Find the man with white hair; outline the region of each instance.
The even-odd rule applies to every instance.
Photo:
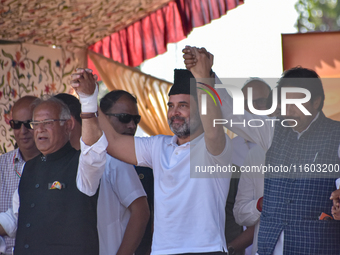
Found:
[[[89,109],[83,103],[82,110],[82,132],[81,151],[74,150],[69,141],[69,135],[72,125],[70,112],[67,106],[58,99],[53,97],[38,102],[33,113],[33,120],[29,123],[34,131],[35,143],[41,154],[26,163],[24,168],[19,187],[13,198],[13,211],[15,215],[19,215],[14,255],[25,254],[84,254],[93,255],[98,254],[98,240],[96,216],[97,204],[97,188],[101,176],[105,168],[107,141],[100,128],[96,117],[89,113]],[[93,187],[86,180],[90,177],[97,186]],[[81,101],[88,100],[81,97]]]

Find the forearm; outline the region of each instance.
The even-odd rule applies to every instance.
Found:
[[[224,130],[222,125],[218,125],[214,126],[214,119],[221,119],[222,115],[219,102],[216,106],[215,104],[216,100],[218,103],[218,100],[215,95],[211,94],[214,98],[207,95],[204,91],[208,89],[207,85],[213,87],[214,83],[214,79],[210,78],[208,79],[196,78],[197,84],[197,88],[198,106],[200,110],[200,116],[202,123],[204,131],[205,140],[208,151],[213,155],[219,155],[224,149],[226,144],[226,140]],[[204,96],[206,103],[206,109],[208,113],[202,115],[202,96]]]
[[[100,179],[105,169],[106,159],[106,154],[107,140],[104,134],[93,146],[87,146],[81,139],[81,152],[79,160],[77,175],[77,179],[76,180],[78,189],[86,195],[91,196],[95,194],[99,185]]]
[[[261,213],[256,208],[257,203],[258,199],[253,199],[255,200],[247,201],[237,201],[237,203],[235,203],[234,208],[233,210],[236,223],[243,226],[252,226],[256,224],[260,219]]]
[[[99,125],[99,122],[97,118],[95,117],[91,117],[93,118],[86,119],[82,119],[82,139],[85,144],[89,146],[90,146],[96,143],[102,135],[103,133]]]
[[[191,48],[192,53],[196,56],[197,62],[190,70],[195,78],[196,82],[197,90],[198,110],[204,131],[204,136],[207,149],[211,154],[216,156],[222,153],[226,145],[226,140],[224,130],[222,125],[214,125],[214,120],[223,118],[221,113],[220,104],[216,104],[217,97],[214,93],[210,93],[210,91],[214,91],[213,87],[215,82],[214,78],[210,78],[210,74],[213,63],[213,55],[208,52],[204,49],[201,51],[195,48]],[[202,105],[202,99],[204,102]]]
[[[107,153],[113,157],[118,159],[129,164],[137,165],[137,160],[135,150],[134,137],[126,135],[122,135],[116,132],[102,111],[99,108],[99,123],[101,128],[104,132],[107,138],[108,142]]]
[[[253,227],[249,227],[244,231],[237,237],[231,242],[228,245],[228,247],[232,246],[235,250],[236,251],[240,251],[245,249],[253,243],[254,233],[255,226],[251,226]]]
[[[5,230],[4,229],[0,223],[0,236],[6,236],[7,234]]]
[[[140,243],[143,236],[145,232],[146,226],[150,217],[150,213],[146,197],[141,197],[136,199],[133,203],[135,203],[135,207],[131,212],[130,218],[126,228],[122,242],[116,255],[132,255],[135,251]]]
[[[253,226],[259,221],[261,213],[256,209],[258,199],[263,195],[263,180],[262,176],[256,174],[248,173],[242,173],[239,181],[237,194],[236,194],[234,207],[233,212],[235,220],[239,225],[246,226]],[[250,156],[259,156],[258,154],[254,154],[253,150],[247,155],[246,163]]]
[[[13,214],[13,210],[11,208],[4,212],[0,213],[0,236],[4,236],[15,237],[17,226],[17,219],[16,215]]]

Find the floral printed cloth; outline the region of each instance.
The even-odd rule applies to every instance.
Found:
[[[70,75],[73,71],[77,63],[75,60],[74,55],[61,49],[54,49],[50,47],[45,47],[27,44],[12,44],[1,46],[0,55],[0,143],[0,154],[4,153],[13,149],[15,142],[13,134],[9,124],[11,118],[11,110],[14,103],[20,98],[26,95],[34,95],[39,97],[45,94],[56,94],[62,92],[69,92],[70,88],[69,85]]]

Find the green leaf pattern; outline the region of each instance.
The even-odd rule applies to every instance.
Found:
[[[11,118],[11,110],[14,103],[20,98],[26,95],[33,95],[39,97],[46,94],[52,95],[62,92],[70,92],[71,88],[69,85],[70,81],[70,75],[76,67],[77,63],[72,52],[64,51],[47,47],[42,51],[40,46],[25,44],[10,44],[8,45],[2,45],[2,49],[0,52],[0,139],[0,154],[4,153],[13,149],[15,142],[12,131],[9,125],[9,121]]]

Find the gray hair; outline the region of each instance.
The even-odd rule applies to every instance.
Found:
[[[60,110],[59,119],[63,119],[67,120],[71,118],[71,114],[69,109],[67,105],[62,101],[59,99],[49,95],[43,95],[43,96],[41,99],[39,98],[35,100],[32,104],[34,108],[35,108],[40,105],[40,104],[45,103],[53,104],[60,107]],[[64,121],[60,123],[61,126],[64,125]]]

